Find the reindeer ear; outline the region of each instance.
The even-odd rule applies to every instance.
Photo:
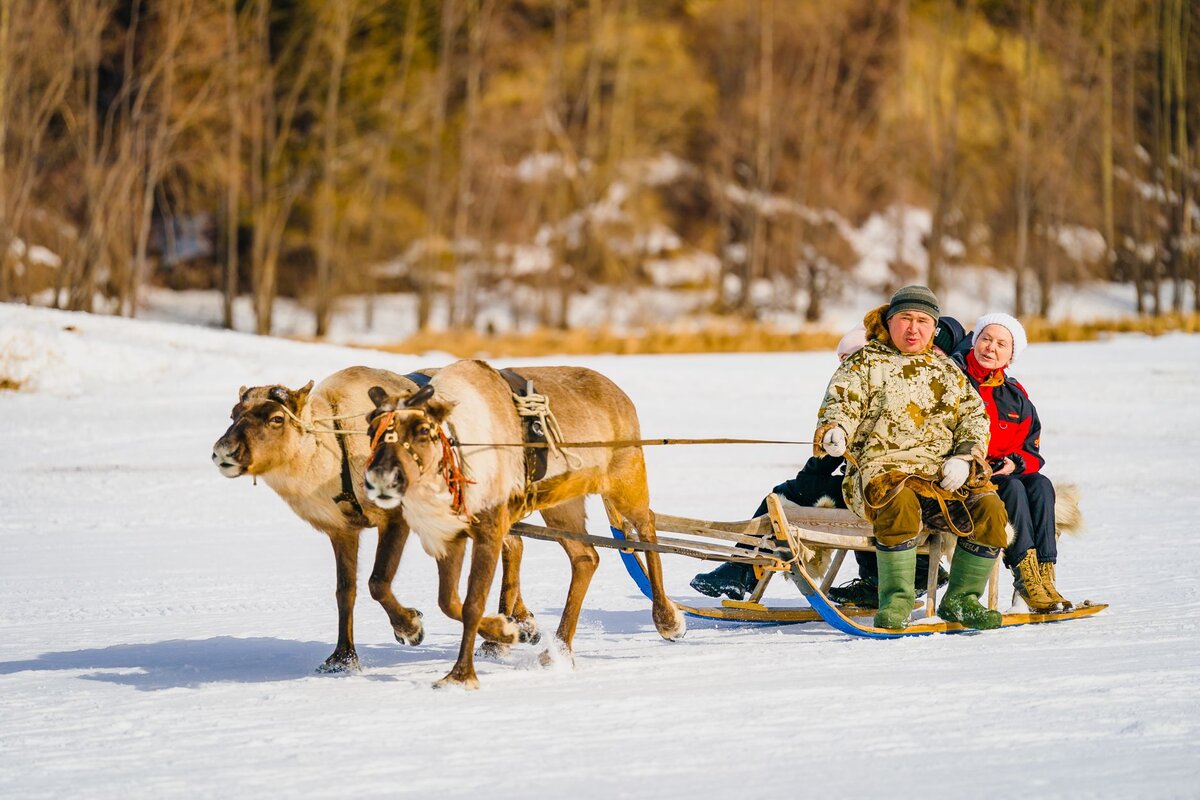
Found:
[[[403,405],[407,408],[412,408],[426,404],[434,394],[435,390],[432,384],[426,384],[415,393],[406,399]]]
[[[457,404],[456,402],[437,399],[429,400],[425,405],[425,409],[427,417],[436,424],[440,424],[446,420],[455,408]]]
[[[305,404],[314,386],[314,381],[310,380],[307,384],[291,393],[294,404],[294,411],[298,412]]]
[[[387,392],[381,386],[372,386],[368,391],[369,396],[377,410],[389,400]]]

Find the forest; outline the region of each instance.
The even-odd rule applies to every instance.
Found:
[[[295,298],[311,309],[315,336],[325,334],[337,297],[410,293],[422,330],[440,306],[447,327],[471,330],[486,298],[518,289],[535,298],[539,324],[562,329],[572,300],[596,287],[706,291],[711,312],[754,322],[785,297],[807,321],[820,321],[823,301],[862,279],[848,234],[875,216],[902,231],[919,219],[925,264],[899,246],[873,288],[883,291],[919,279],[938,292],[962,265],[991,266],[1013,286],[1015,315],[1047,315],[1061,286],[1095,279],[1133,285],[1141,315],[1200,308],[1200,9],[1185,0],[341,0],[0,0],[0,300],[136,316],[146,287],[216,290],[229,328],[237,298],[251,298],[256,332],[270,334],[277,298]]]

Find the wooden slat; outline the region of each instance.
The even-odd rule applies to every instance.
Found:
[[[654,544],[633,539],[620,540],[515,522],[510,533],[529,538],[553,541],[565,538],[588,543],[602,548],[645,551],[683,555],[702,560],[715,560],[765,566],[781,564],[782,559],[765,554],[755,556],[755,551],[709,544],[701,542],[694,544],[681,540],[662,538]]]
[[[681,533],[686,533],[696,530],[709,530],[721,532],[754,536],[760,536],[771,531],[769,522],[765,517],[733,522],[707,521],[656,513],[655,518],[655,529]]]
[[[843,549],[839,549],[834,557],[833,561],[822,582],[821,589],[822,593],[827,593],[842,565],[846,556],[847,550]]]

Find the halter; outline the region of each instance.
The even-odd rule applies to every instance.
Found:
[[[441,424],[435,426],[442,453],[442,458],[438,469],[451,495],[451,506],[453,513],[466,517],[465,498],[466,485],[476,483],[465,476],[463,469],[464,461],[459,447],[446,432]],[[373,437],[369,461],[373,461],[378,447],[381,443],[398,444],[412,459],[417,466],[419,475],[425,475],[425,465],[420,456],[407,440],[400,442],[395,426],[397,412],[406,411],[421,414],[432,423],[423,408],[409,408],[390,411],[381,415],[379,427]]]

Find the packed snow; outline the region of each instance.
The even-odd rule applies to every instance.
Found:
[[[1081,486],[1088,531],[1060,543],[1059,586],[1069,598],[1112,604],[1092,618],[976,634],[877,641],[850,638],[818,623],[788,626],[738,625],[693,619],[683,641],[666,643],[654,631],[649,608],[612,551],[604,551],[581,618],[574,662],[537,667],[539,647],[521,646],[505,661],[478,660],[480,692],[430,688],[453,664],[461,628],[437,611],[434,563],[415,545],[408,546],[394,587],[401,602],[424,609],[427,636],[418,648],[396,644],[384,614],[365,589],[376,536],[363,534],[355,633],[364,667],[361,673],[331,677],[313,671],[334,648],[336,625],[331,547],[262,484],[222,478],[209,459],[241,385],[302,384],[352,364],[404,371],[448,363],[447,355],[401,356],[186,327],[1,305],[0,315],[0,429],[6,449],[0,524],[0,797],[832,797],[1198,796],[1200,784],[1200,567],[1194,525],[1200,441],[1200,337],[1123,335],[1092,343],[1031,345],[1014,371],[1039,405],[1048,475]],[[830,352],[777,354],[571,358],[610,376],[634,398],[646,436],[807,439],[835,358]],[[807,446],[650,447],[647,452],[653,506],[661,512],[711,519],[744,519],[772,486],[791,476],[810,452]],[[568,575],[566,559],[553,543],[529,542],[522,574],[524,596],[547,634],[556,626]],[[703,563],[667,556],[666,579],[673,596],[698,600],[686,584]],[[603,511],[589,503],[591,532],[605,534]],[[773,597],[795,600],[796,590],[777,580]]]

